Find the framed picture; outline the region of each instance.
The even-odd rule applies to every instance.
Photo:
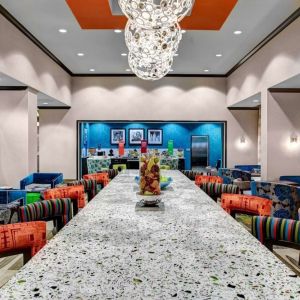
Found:
[[[151,145],[162,145],[163,143],[163,130],[161,129],[148,129],[148,144]]]
[[[118,145],[119,143],[119,141],[123,140],[125,144],[126,142],[126,138],[125,129],[111,129],[111,144],[114,145]]]
[[[129,144],[132,145],[140,145],[142,140],[144,139],[144,129],[139,128],[135,128],[133,129],[129,129]]]

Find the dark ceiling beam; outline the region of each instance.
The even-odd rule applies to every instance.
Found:
[[[0,86],[0,90],[2,91],[6,90],[4,91],[18,91],[25,90],[29,87],[25,86]]]
[[[232,111],[239,110],[259,110],[259,106],[255,106],[257,107],[228,107],[227,106],[228,110]]]
[[[300,88],[269,88],[268,91],[272,93],[300,93]]]

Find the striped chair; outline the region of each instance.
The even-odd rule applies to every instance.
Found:
[[[47,221],[53,221],[55,226],[58,231],[73,218],[73,210],[72,203],[70,198],[64,198],[62,199],[56,199],[46,200],[38,202],[19,207],[18,214],[19,222]]]
[[[180,170],[180,172],[182,172],[185,176],[189,178],[190,180],[195,181],[195,177],[198,175],[203,175],[203,172],[196,171],[190,170]]]
[[[234,194],[239,194],[240,192],[238,186],[230,184],[214,183],[201,183],[199,187],[208,195],[215,201],[217,201],[219,197],[220,198],[223,193]]]
[[[218,176],[208,176],[200,175],[196,175],[195,180],[195,184],[198,186],[200,186],[200,184],[205,183],[223,183],[223,178]]]
[[[73,204],[73,208],[74,214],[75,216],[78,212],[79,208],[84,208],[86,204],[85,197],[84,187],[85,186],[82,185],[78,186],[65,186],[57,188],[47,190],[42,193],[44,201],[45,200],[61,198],[70,198]]]
[[[83,176],[83,179],[87,180],[89,179],[96,180],[97,184],[101,184],[102,188],[104,188],[109,182],[109,178],[108,173],[102,172],[104,173],[101,173],[87,174]]]
[[[109,177],[110,180],[111,178],[111,180],[115,178],[118,174],[119,173],[118,170],[112,169],[108,169],[110,170],[106,170],[100,173],[107,173]]]
[[[271,213],[272,201],[263,198],[252,196],[232,194],[222,194],[221,199],[221,205],[223,209],[235,218],[235,214],[238,213],[253,215],[266,216],[270,216]]]
[[[87,195],[88,197],[88,201],[90,201],[96,196],[97,192],[97,184],[96,180],[90,179],[89,180],[81,179],[83,180],[79,180],[70,182],[67,183],[68,186],[78,186],[83,185],[84,187],[84,191]]]
[[[22,223],[16,224],[0,225],[0,257],[10,256],[21,253],[24,255],[24,263],[28,262],[28,260],[34,256],[46,243],[46,222],[37,221],[37,222]]]
[[[273,245],[279,245],[287,247],[294,248],[300,250],[300,221],[290,219],[286,219],[270,217],[254,216],[252,219],[252,234],[263,244],[270,250],[273,251]],[[297,263],[292,257],[287,256],[290,261],[299,267],[300,267],[300,255]]]

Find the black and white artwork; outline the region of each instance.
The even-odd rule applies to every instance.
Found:
[[[140,145],[142,140],[144,139],[144,129],[136,128],[134,129],[129,129],[129,144],[132,145]]]
[[[161,129],[148,129],[148,144],[151,145],[162,145],[163,141],[163,130]]]
[[[119,144],[119,141],[124,141],[125,144],[126,140],[125,129],[111,129],[111,143],[112,145],[116,145]]]

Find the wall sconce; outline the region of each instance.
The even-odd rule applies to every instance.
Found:
[[[298,141],[298,136],[296,134],[292,134],[290,137],[290,143],[297,143]]]
[[[245,136],[242,136],[240,139],[240,143],[246,143],[246,139]]]

